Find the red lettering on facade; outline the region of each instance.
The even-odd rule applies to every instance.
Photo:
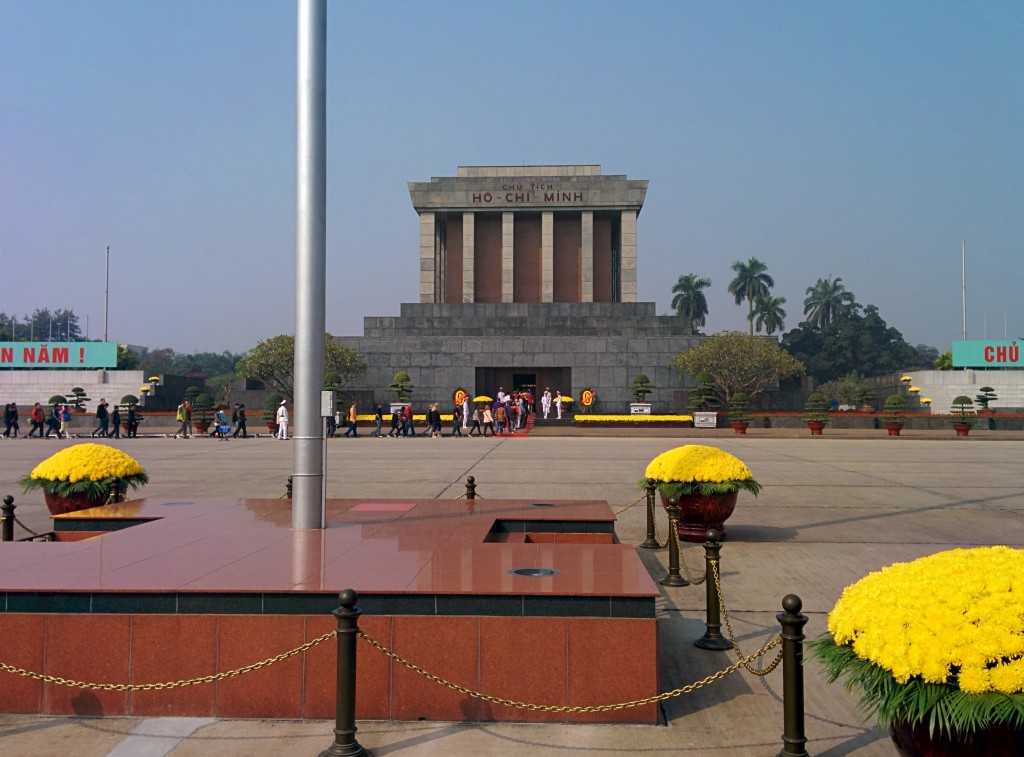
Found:
[[[67,363],[69,360],[69,350],[65,347],[52,348],[51,355],[51,361],[55,363]]]
[[[994,357],[994,348],[990,346],[986,346],[984,349],[984,358],[985,362],[993,362],[995,358]]]
[[[25,347],[23,350],[23,356],[22,361],[25,363],[35,363],[35,348]]]
[[[0,362],[5,363],[13,363],[14,359],[14,348],[5,347],[5,348],[0,349]]]

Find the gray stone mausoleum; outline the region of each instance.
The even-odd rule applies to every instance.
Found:
[[[628,388],[635,374],[644,372],[658,388],[649,398],[655,413],[670,411],[683,380],[669,365],[675,355],[699,341],[683,318],[655,315],[655,303],[637,301],[637,219],[643,205],[648,181],[601,174],[600,166],[459,166],[457,175],[408,184],[413,205],[419,216],[420,303],[401,303],[400,316],[366,316],[363,337],[341,337],[338,341],[363,353],[369,366],[366,375],[350,388],[363,404],[395,399],[386,389],[397,371],[408,371],[415,387],[413,401],[417,408],[438,400],[446,410],[455,388],[493,396],[499,388],[560,391],[576,400],[588,386],[598,394],[596,412],[625,413],[632,398]]]

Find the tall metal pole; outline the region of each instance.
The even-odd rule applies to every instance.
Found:
[[[326,284],[326,0],[297,0],[297,142],[296,313],[294,407],[295,416],[292,527],[299,529],[323,528],[323,466],[321,454],[322,424],[320,418],[320,393],[323,383]]]
[[[963,328],[963,340],[967,340],[967,322],[966,289],[966,275],[965,252],[965,239],[962,242],[962,306]]]
[[[103,340],[104,342],[108,341],[108,322],[109,300],[109,261],[110,257],[109,246],[107,246],[105,256],[105,287],[104,310],[104,333]]]

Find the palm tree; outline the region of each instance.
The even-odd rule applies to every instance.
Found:
[[[768,336],[784,329],[784,321],[787,312],[782,307],[787,299],[783,297],[772,297],[770,293],[756,297],[751,316],[757,331],[760,332],[763,328]]]
[[[702,290],[712,285],[708,278],[700,278],[695,274],[691,273],[680,277],[672,289],[674,296],[671,305],[676,314],[690,322],[693,331],[705,325],[705,320],[708,313],[708,306],[706,298]]]
[[[753,317],[754,299],[759,296],[769,295],[770,288],[775,285],[772,277],[766,273],[766,265],[752,256],[745,265],[741,260],[734,263],[731,268],[738,275],[729,283],[728,292],[734,295],[735,304],[740,305],[746,299],[748,303],[748,319],[750,323],[750,335],[753,335]]]
[[[852,292],[847,291],[840,277],[832,278],[831,276],[824,279],[818,279],[815,285],[806,289],[807,297],[804,301],[804,313],[808,324],[822,329],[849,315],[860,307]]]

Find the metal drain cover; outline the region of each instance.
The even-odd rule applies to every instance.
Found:
[[[547,568],[521,568],[510,570],[509,573],[513,575],[531,577],[547,577],[557,575],[559,572],[553,569]]]
[[[532,503],[532,506],[537,507],[553,507],[557,506],[553,503],[539,502],[535,503]]]

